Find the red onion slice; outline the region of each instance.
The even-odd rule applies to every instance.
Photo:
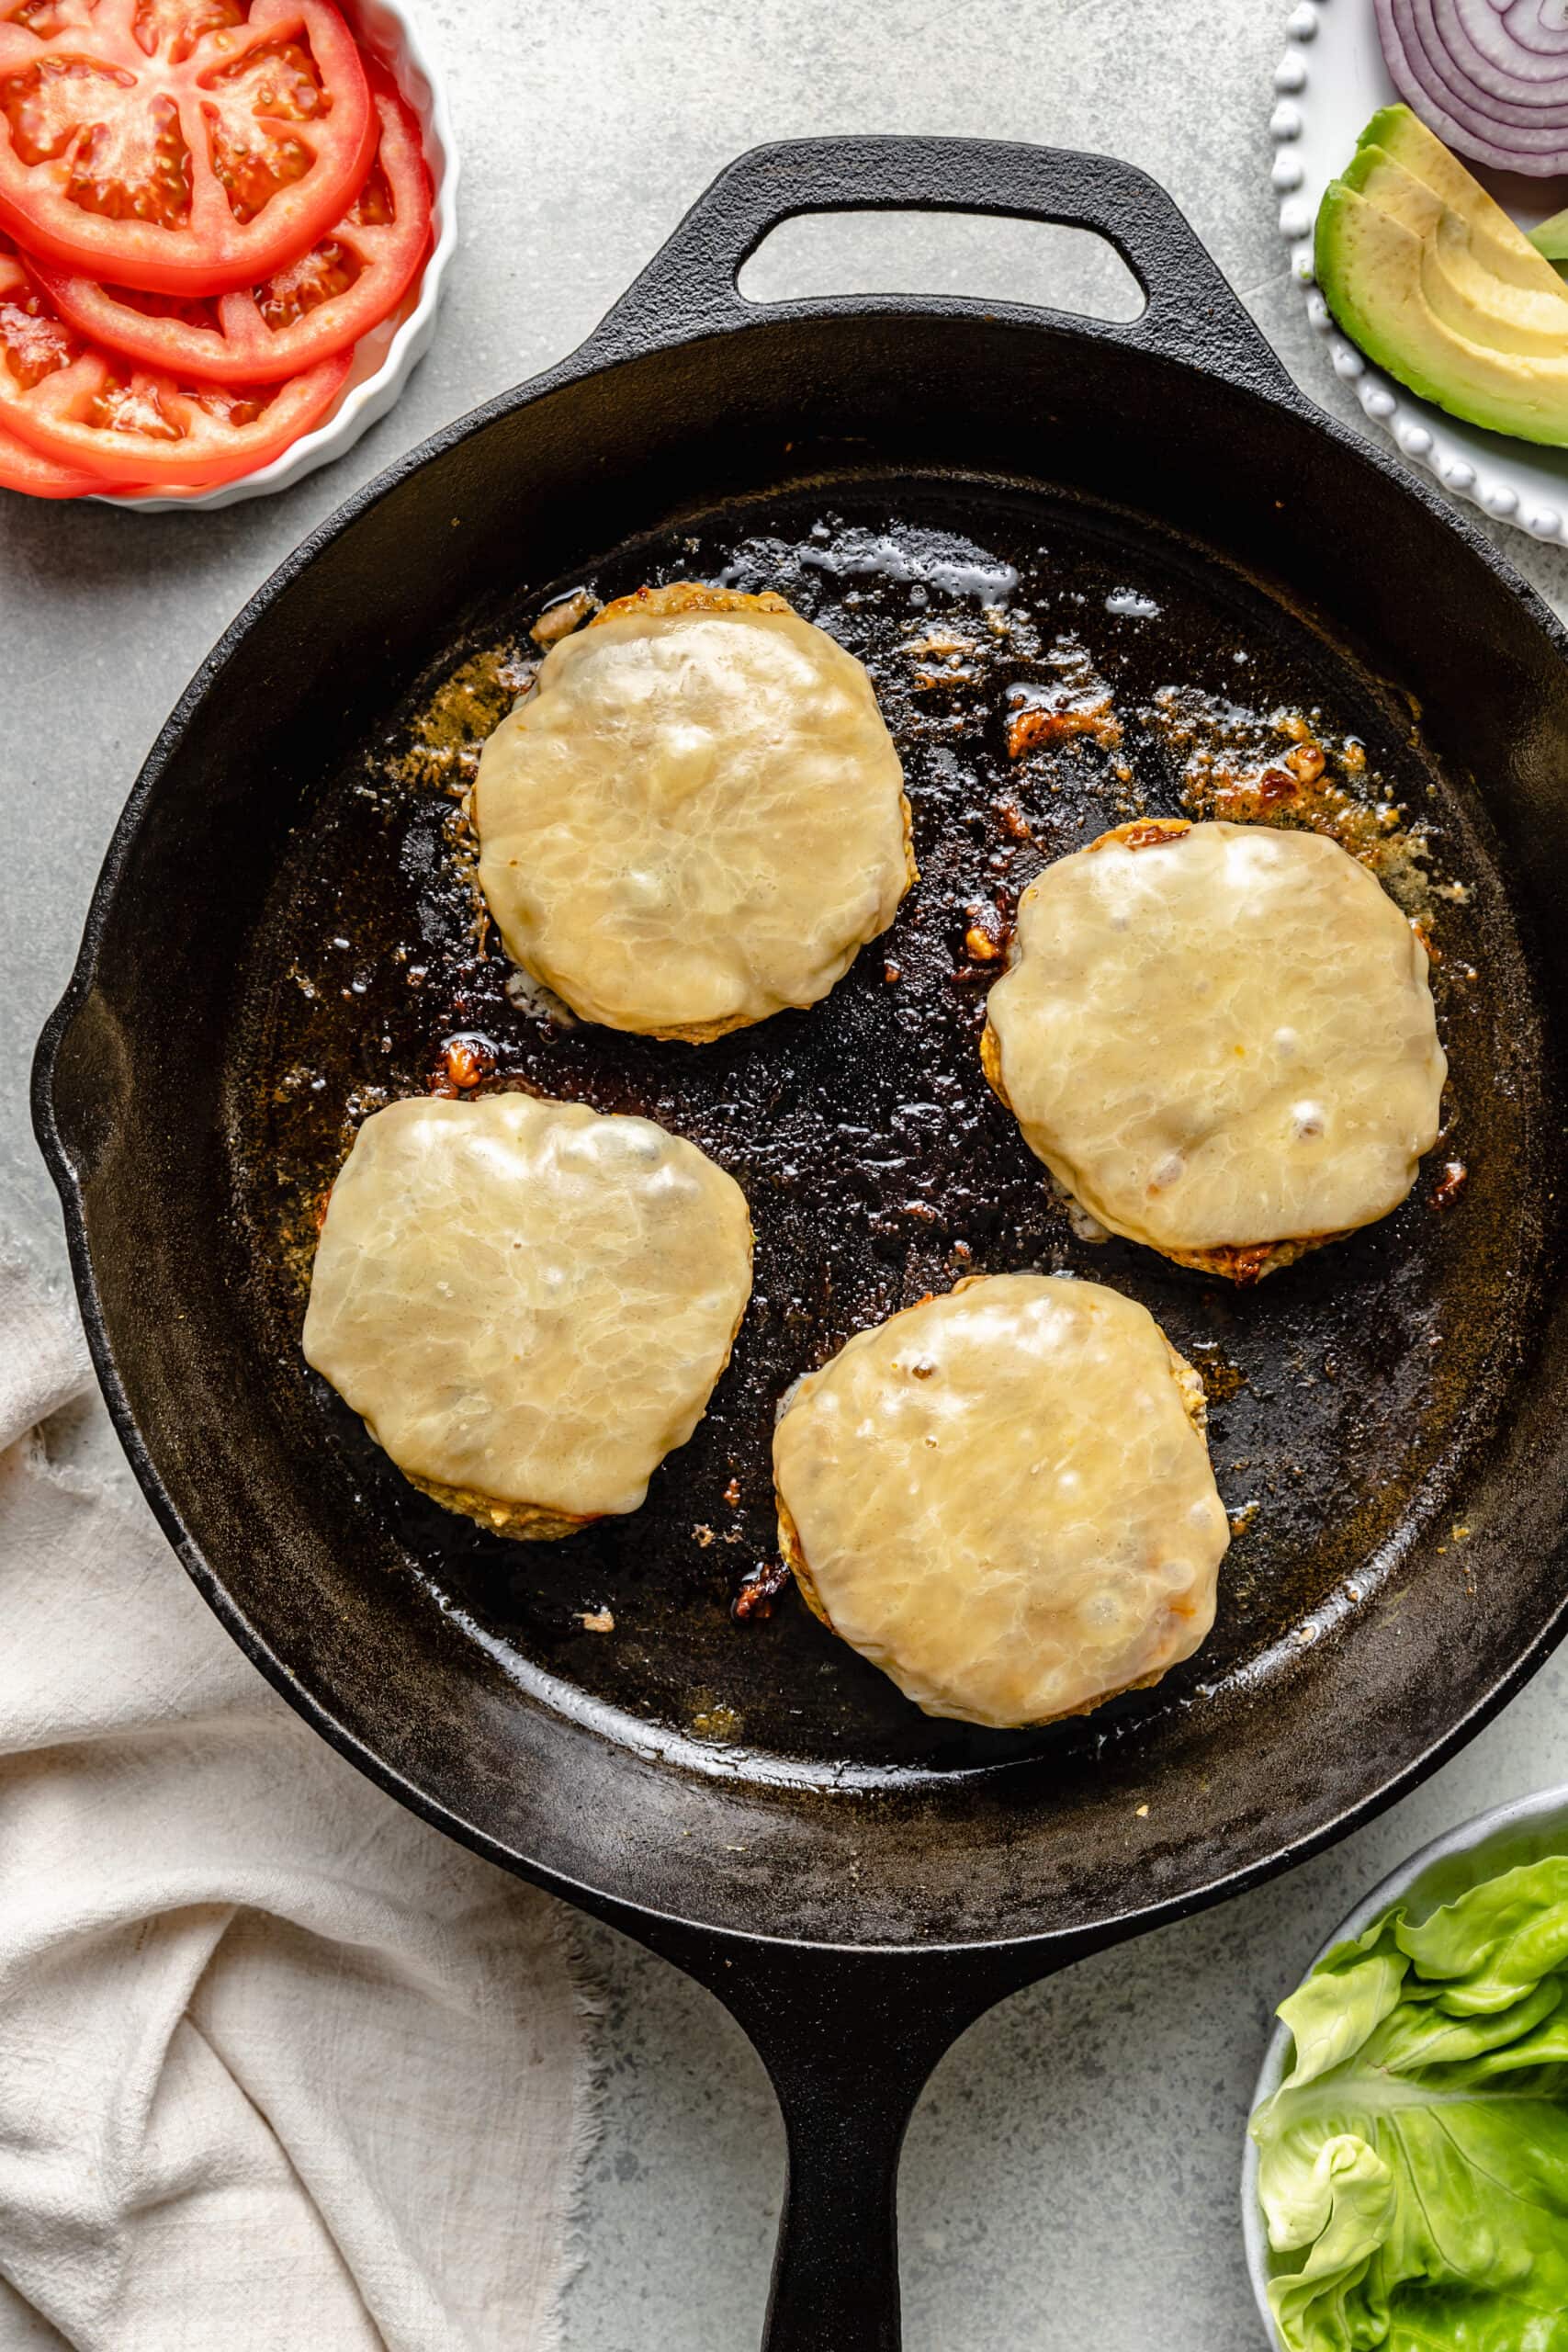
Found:
[[[1406,75],[1401,91],[1433,129],[1467,152],[1486,149],[1499,167],[1549,173],[1555,156],[1568,153],[1568,121],[1547,121],[1531,126],[1507,122],[1476,104],[1469,89],[1456,89],[1450,76],[1438,70],[1429,51],[1401,27],[1401,45]],[[1392,0],[1397,20],[1404,0]],[[1437,120],[1440,112],[1448,128]]]
[[[1539,85],[1540,106],[1529,109],[1529,122],[1509,123],[1495,111],[1500,102],[1468,78],[1440,39],[1433,11],[1438,0],[1374,0],[1379,33],[1389,71],[1398,91],[1423,121],[1459,153],[1496,168],[1540,177],[1568,174],[1568,111],[1561,122],[1552,119],[1559,106],[1568,107],[1568,72]],[[1514,0],[1514,5],[1534,9],[1538,32],[1551,0]],[[1501,17],[1492,0],[1452,0],[1474,12],[1485,7],[1497,22]]]
[[[1509,41],[1501,20],[1488,0],[1416,0],[1416,21],[1445,53],[1451,68],[1445,80],[1457,74],[1471,83],[1487,110],[1509,119],[1515,107],[1524,110],[1519,119],[1528,121],[1531,111],[1562,107],[1568,100],[1568,35],[1558,55],[1517,50]],[[1516,69],[1521,58],[1529,62],[1523,74]]]
[[[1503,99],[1483,90],[1455,63],[1452,51],[1436,51],[1429,40],[1406,30],[1404,39],[1407,53],[1414,43],[1420,45],[1421,56],[1445,95],[1445,101],[1462,121],[1473,114],[1479,128],[1506,146],[1516,132],[1523,136],[1543,130],[1560,133],[1568,130],[1568,96],[1531,105]],[[1421,0],[1411,0],[1411,5],[1418,10]]]
[[[1551,83],[1516,85],[1511,97],[1498,96],[1473,68],[1495,81],[1500,79],[1454,22],[1455,0],[1394,0],[1394,17],[1404,51],[1417,74],[1434,85],[1434,94],[1463,122],[1474,116],[1476,130],[1507,147],[1513,143],[1516,130],[1526,144],[1533,133],[1568,129],[1568,71],[1556,75]]]
[[[1503,29],[1517,51],[1527,54],[1535,51],[1549,56],[1568,56],[1568,10],[1560,0],[1486,0],[1490,10],[1501,18]],[[1517,70],[1527,70],[1522,57]],[[1485,41],[1478,32],[1478,44],[1484,47]]]

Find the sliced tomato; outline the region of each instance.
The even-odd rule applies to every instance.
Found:
[[[0,0],[0,220],[28,250],[80,273],[124,286],[204,296],[258,282],[304,252],[339,218],[369,166],[378,128],[362,59],[344,21],[329,0]]]
[[[100,478],[58,463],[0,428],[0,487],[43,498],[62,499],[104,492],[117,486]]]
[[[256,383],[293,375],[361,340],[397,307],[427,254],[431,226],[431,189],[417,120],[395,91],[378,85],[373,97],[380,130],[378,156],[365,183],[338,223],[302,257],[254,288],[230,291],[204,302],[118,288],[30,258],[28,268],[61,314],[84,335],[152,368],[197,374],[219,383]]]
[[[250,387],[217,385],[186,376],[148,370],[84,340],[53,309],[14,253],[0,249],[0,427],[57,464],[97,477],[97,486],[209,486],[259,469],[322,419],[348,376],[353,353],[344,352],[282,383]]]

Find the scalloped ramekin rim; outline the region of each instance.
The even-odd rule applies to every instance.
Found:
[[[331,415],[263,467],[234,481],[187,492],[96,492],[95,502],[137,512],[208,511],[282,491],[342,456],[393,405],[433,337],[446,272],[457,247],[457,197],[459,165],[445,81],[403,0],[338,0],[361,40],[388,67],[420,121],[425,158],[433,184],[433,246],[419,280],[417,300],[398,327],[379,368],[349,389]]]

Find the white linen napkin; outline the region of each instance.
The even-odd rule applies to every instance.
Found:
[[[40,1424],[87,1390],[91,1378],[75,1316],[0,1255],[0,2347],[10,2352],[546,2352],[557,2343],[571,2210],[592,2124],[589,2053],[563,1908],[423,1826],[329,1750],[264,1682],[201,1602],[142,1503],[51,1458]]]

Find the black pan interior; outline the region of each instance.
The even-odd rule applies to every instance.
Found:
[[[288,569],[171,722],[96,909],[83,979],[42,1061],[43,1121],[81,1197],[78,1256],[123,1431],[197,1580],[281,1686],[392,1787],[486,1850],[603,1897],[746,1932],[878,1945],[1091,1931],[1196,1899],[1303,1848],[1419,1770],[1496,1700],[1562,1610],[1564,1510],[1559,1073],[1568,977],[1558,884],[1568,845],[1568,687],[1553,629],[1478,548],[1372,458],[1288,403],[1202,377],[1111,336],[961,310],[815,309],[556,381],[450,438]],[[1336,761],[1354,738],[1368,760],[1357,808],[1387,800],[1393,835],[1421,835],[1451,1081],[1450,1134],[1404,1210],[1247,1294],[1219,1288],[1123,1246],[1079,1243],[980,1077],[975,1048],[985,979],[963,943],[1041,863],[1136,809],[1175,810],[1195,743],[1255,766],[1278,708],[1305,712]],[[1139,1295],[1209,1377],[1221,1489],[1240,1517],[1211,1644],[1156,1691],[1050,1734],[1012,1740],[927,1722],[785,1599],[769,1620],[732,1621],[736,1579],[773,1553],[765,1436],[778,1390],[864,1322],[964,1271],[1065,1265]],[[554,593],[589,583],[604,596],[675,573],[778,586],[869,662],[908,764],[923,883],[826,1005],[696,1051],[554,1028],[507,1001],[503,963],[474,946],[453,790],[528,655],[525,628]],[[296,1345],[312,1215],[356,1116],[384,1093],[419,1089],[455,1034],[486,1040],[501,1080],[653,1114],[708,1148],[748,1188],[759,1233],[757,1297],[710,1416],[634,1520],[552,1546],[501,1546],[418,1501],[302,1365]],[[1089,737],[1014,761],[1004,740],[1009,690],[1040,687],[1066,638],[1114,692],[1120,753]],[[1147,718],[1166,685],[1200,696],[1190,742]],[[946,632],[977,651],[908,653],[909,639]],[[1448,1159],[1468,1170],[1450,1207],[1431,1197]]]
[[[536,583],[442,649],[404,705],[322,785],[290,842],[253,946],[230,1093],[231,1171],[256,1364],[324,1475],[360,1490],[417,1579],[541,1692],[564,1683],[600,1719],[631,1716],[669,1748],[722,1747],[729,1769],[834,1780],[986,1770],[1029,1753],[1065,1770],[1236,1683],[1260,1691],[1337,1619],[1382,1609],[1409,1524],[1450,1509],[1466,1441],[1493,1417],[1539,1271],[1530,1135],[1538,1119],[1542,1021],[1497,870],[1398,700],[1224,564],[1115,514],[1021,487],[908,478],[829,481],[683,517],[544,590],[615,595],[675,576],[778,590],[867,662],[907,766],[921,878],[897,922],[824,1004],[698,1047],[627,1038],[509,998],[505,951],[480,933],[461,801],[479,746],[532,669]],[[1430,932],[1452,1073],[1444,1138],[1406,1205],[1389,1221],[1250,1290],[1201,1278],[1130,1244],[1083,1242],[982,1075],[976,1047],[993,965],[968,939],[1001,940],[1015,896],[1044,863],[1131,817],[1224,811],[1196,767],[1208,756],[1241,787],[1294,752],[1291,723],[1310,724],[1337,788],[1273,803],[1373,843],[1384,875]],[[998,1735],[926,1718],[787,1594],[769,1618],[734,1614],[735,1597],[776,1555],[769,1441],[778,1395],[860,1329],[969,1272],[1071,1269],[1138,1296],[1206,1378],[1213,1458],[1236,1528],[1214,1635],[1156,1691],[1044,1734]],[[447,1080],[450,1045],[478,1056],[483,1080],[651,1116],[704,1147],[743,1184],[757,1227],[756,1291],[730,1366],[694,1441],[663,1466],[644,1510],[558,1544],[520,1546],[482,1533],[415,1493],[298,1352],[316,1216],[358,1119],[377,1104]],[[1021,697],[1092,715],[1109,693],[1116,726],[1010,752]]]

